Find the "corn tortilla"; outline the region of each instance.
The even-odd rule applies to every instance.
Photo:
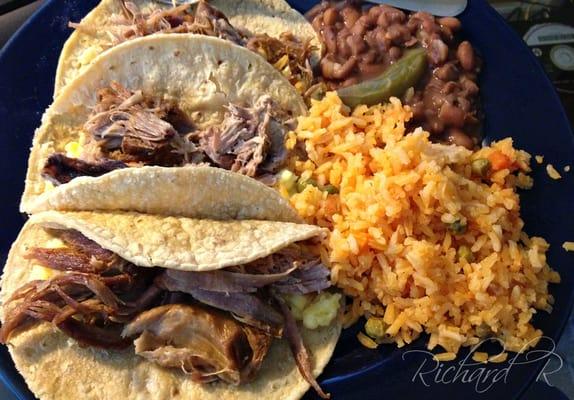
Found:
[[[58,229],[76,229],[87,237],[138,266],[149,267],[159,266],[174,269],[194,271],[208,271],[246,263],[269,255],[293,243],[311,238],[322,234],[323,230],[317,226],[282,222],[250,220],[238,221],[220,221],[179,217],[167,217],[129,212],[66,212],[49,211],[31,216],[31,224],[38,224]]]
[[[116,170],[97,178],[79,177],[69,183],[42,194],[29,203],[24,210],[30,214],[51,210],[73,211],[106,210],[131,210],[151,214],[223,220],[242,219],[272,220],[297,222],[301,219],[288,202],[273,189],[253,179],[231,172],[211,167],[190,167],[177,168],[155,167],[128,168]]]

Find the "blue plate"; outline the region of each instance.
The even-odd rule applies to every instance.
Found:
[[[556,301],[553,314],[540,313],[535,316],[535,325],[542,329],[547,337],[537,348],[546,351],[526,355],[503,364],[471,365],[470,361],[436,365],[424,351],[424,338],[402,349],[387,344],[374,351],[360,347],[355,338],[359,325],[344,332],[331,362],[322,376],[322,384],[338,399],[418,398],[423,399],[445,396],[449,398],[518,398],[535,379],[543,380],[551,372],[543,367],[552,356],[552,343],[557,341],[566,323],[574,298],[574,255],[561,250],[561,243],[574,238],[574,172],[566,173],[561,181],[549,180],[543,167],[534,165],[535,188],[522,194],[522,211],[528,234],[544,236],[551,244],[548,261],[562,275],[562,284],[550,287]],[[519,38],[484,0],[471,0],[468,8],[461,17],[465,34],[482,55],[486,65],[480,78],[487,140],[495,140],[510,136],[514,138],[515,145],[533,154],[540,154],[559,169],[566,165],[574,165],[574,137],[556,93],[537,61]],[[0,56],[0,183],[3,199],[0,217],[2,228],[0,235],[0,252],[3,260],[25,219],[18,213],[18,206],[23,187],[31,138],[44,110],[51,102],[56,65],[61,48],[70,31],[67,27],[68,21],[78,21],[97,4],[96,0],[50,0],[24,25],[6,46]],[[5,347],[0,348],[0,377],[19,399],[33,399],[23,380],[16,371]],[[316,2],[297,0],[291,3],[301,11],[305,11]],[[468,353],[463,352],[459,360]]]

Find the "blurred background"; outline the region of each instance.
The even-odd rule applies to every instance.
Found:
[[[557,89],[572,124],[574,125],[574,0],[507,1],[503,0],[492,0],[491,3],[524,40],[541,63]],[[524,400],[550,400],[567,398],[574,400],[574,316],[571,316],[570,321],[556,350],[562,359],[562,367],[558,358],[552,360],[553,365],[547,366],[547,371],[558,370],[558,372],[547,376],[551,387],[542,379],[533,384],[525,396]],[[12,35],[45,0],[0,0],[0,48],[2,48]],[[10,400],[15,399],[0,383],[0,400]]]
[[[551,0],[529,1],[507,1],[495,0],[490,3],[506,18],[508,22],[524,40],[542,64],[556,88],[569,115],[570,121],[574,126],[574,0]]]

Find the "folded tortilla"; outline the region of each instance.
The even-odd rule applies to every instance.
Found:
[[[50,210],[75,211],[104,210],[130,210],[159,215],[188,216],[199,218],[222,220],[242,219],[270,220],[290,222],[302,221],[297,213],[277,191],[255,180],[239,174],[211,167],[189,167],[173,168],[149,166],[116,170],[97,178],[87,177],[79,177],[66,184],[43,193],[28,202],[22,201],[21,211],[31,214]]]
[[[39,323],[12,336],[8,347],[17,368],[34,394],[40,399],[164,399],[169,398],[192,399],[259,399],[263,397],[277,399],[298,399],[307,391],[309,386],[297,369],[286,341],[275,339],[254,382],[236,387],[223,383],[199,384],[194,382],[180,370],[162,368],[136,355],[132,349],[121,351],[106,351],[93,348],[83,348],[47,323]],[[18,288],[32,279],[31,273],[36,262],[24,256],[31,247],[47,246],[52,237],[43,227],[74,228],[102,246],[115,251],[119,243],[132,243],[124,247],[137,248],[164,267],[169,257],[184,257],[183,253],[200,254],[198,248],[188,249],[184,240],[167,243],[161,238],[154,242],[153,230],[171,232],[173,238],[205,234],[205,226],[193,219],[169,219],[131,214],[114,214],[62,213],[53,212],[36,215],[26,223],[9,254],[2,278],[0,299],[3,303]],[[318,228],[284,223],[243,221],[234,223],[239,237],[234,241],[252,241],[253,235],[260,235],[259,247],[255,246],[260,255],[271,254],[279,242],[271,237],[274,231],[282,231],[294,240],[317,232]],[[329,327],[317,330],[301,329],[304,341],[311,354],[314,375],[318,376],[329,361],[340,333],[341,325],[338,321]],[[250,259],[251,253],[239,251],[238,255],[227,254],[227,258],[239,263]],[[119,219],[132,220],[121,224],[124,229],[116,229],[111,225]],[[134,235],[132,229],[126,229],[137,225],[140,232],[151,235]],[[214,242],[224,234],[210,231]],[[130,258],[131,250],[126,250],[117,253]],[[207,241],[202,241],[201,246],[208,247]],[[169,246],[170,254],[164,249]],[[141,265],[150,265],[151,261]]]
[[[66,210],[131,210],[150,213],[224,219],[230,218],[296,220],[296,214],[276,192],[255,181],[218,169],[214,171],[198,170],[193,171],[186,167],[165,168],[148,166],[114,171],[99,177],[80,177],[55,188],[41,176],[41,170],[50,155],[64,150],[66,144],[80,139],[83,126],[97,101],[96,93],[101,88],[116,82],[133,91],[141,90],[143,94],[175,102],[183,113],[196,116],[203,125],[221,123],[228,103],[252,105],[263,95],[269,96],[277,107],[294,117],[303,114],[306,109],[301,97],[283,76],[260,57],[248,50],[217,38],[187,34],[158,34],[122,43],[96,59],[75,81],[67,86],[46,112],[33,140],[24,192],[20,207],[22,212],[33,213],[49,209]],[[227,209],[220,211],[224,203]]]
[[[312,44],[320,49],[320,43],[314,30],[308,21],[284,0],[210,0],[209,4],[217,8],[225,14],[233,26],[252,34],[265,34],[277,38],[284,32],[291,32],[302,38],[312,38]],[[75,30],[65,44],[59,59],[55,82],[55,97],[60,93],[63,87],[69,83],[85,69],[94,59],[98,55],[107,50],[110,37],[105,29],[94,29],[95,32],[86,33],[80,30]],[[80,22],[87,26],[99,27],[103,26],[116,16],[121,14],[120,0],[103,0]],[[171,7],[152,0],[130,0],[140,9],[145,10],[166,9]]]
[[[82,211],[78,212],[64,212],[48,211],[43,213],[32,215],[29,224],[48,226],[57,229],[75,229],[101,246],[112,251],[121,257],[141,267],[159,267],[191,271],[206,271],[244,264],[271,254],[293,243],[322,235],[324,230],[318,226],[285,222],[251,220],[239,221],[220,221],[179,217],[179,218],[129,212],[111,212],[103,213]]]

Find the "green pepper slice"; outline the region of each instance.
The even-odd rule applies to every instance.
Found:
[[[400,59],[386,69],[379,77],[369,80],[337,90],[339,96],[345,104],[351,107],[355,107],[361,104],[369,106],[387,101],[390,97],[397,96],[401,96],[406,90],[415,85],[422,78],[427,66],[427,61],[426,50],[422,47],[405,52]]]

